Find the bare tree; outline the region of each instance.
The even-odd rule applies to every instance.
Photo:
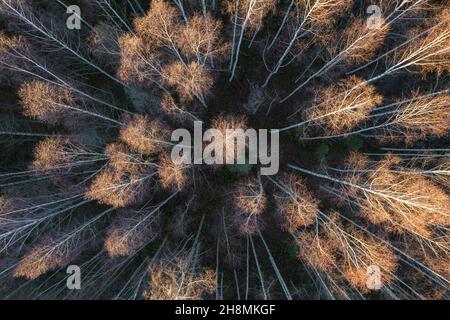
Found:
[[[284,174],[281,178],[274,181],[279,188],[275,194],[275,197],[277,205],[277,212],[280,218],[283,229],[289,232],[293,232],[299,228],[308,226],[316,222],[316,218],[319,210],[319,201],[308,189],[305,183],[305,181],[298,176],[293,174]]]
[[[117,215],[108,229],[107,232],[104,245],[106,250],[111,257],[126,256],[131,256],[135,254],[144,246],[156,239],[159,234],[159,223],[160,209],[172,199],[177,194],[175,193],[160,203],[154,206],[145,206],[137,210],[131,209],[120,209]]]
[[[47,40],[49,44],[65,50],[83,63],[91,67],[100,73],[114,81],[122,85],[125,84],[89,60],[77,49],[73,48],[70,44],[65,41],[64,37],[59,34],[57,30],[53,29],[45,25],[39,17],[35,15],[28,2],[21,0],[3,0],[0,4],[0,11],[5,13],[7,15],[16,19],[30,28],[38,34],[34,37]]]
[[[251,235],[256,234],[258,230],[262,230],[264,227],[264,220],[262,216],[267,204],[267,200],[260,178],[256,179],[250,179],[236,186],[232,196],[233,207],[232,216],[233,223],[242,235]]]
[[[448,195],[424,177],[386,170],[376,170],[367,172],[363,170],[345,170],[339,178],[290,165],[294,169],[336,183],[336,187],[327,190],[339,197],[350,200],[358,205],[362,214],[374,223],[390,223],[395,230],[406,230],[420,237],[428,238],[432,234],[431,230],[433,226],[445,226],[449,214],[448,201]],[[378,166],[388,166],[391,160],[387,158],[385,162],[381,162]],[[349,163],[350,169],[353,165],[351,161],[359,158],[351,158]]]
[[[302,140],[314,140],[338,138],[354,135],[372,136],[383,142],[390,141],[405,141],[408,145],[418,140],[433,136],[439,137],[447,135],[449,118],[448,111],[449,99],[448,90],[439,91],[421,95],[418,91],[412,92],[410,97],[385,105],[373,108],[370,115],[365,115],[363,124],[351,131],[343,128],[327,134],[323,136],[305,137],[301,137]],[[302,124],[306,126],[312,123],[321,122],[334,117],[338,119],[342,119],[344,115],[340,115],[331,111],[321,115],[313,116]],[[316,114],[327,105],[322,105],[316,109],[311,109],[311,114]],[[339,102],[342,98],[331,101]],[[342,110],[344,114],[349,111]]]
[[[51,125],[63,124],[67,127],[72,128],[77,125],[74,121],[74,117],[82,118],[79,116],[98,119],[112,123],[115,125],[121,125],[121,122],[118,121],[96,112],[95,110],[90,111],[85,101],[69,88],[51,84],[44,81],[33,81],[28,83],[24,83],[19,89],[18,94],[24,109],[24,114],[42,121]]]
[[[369,85],[357,86],[365,81],[363,80],[351,75],[351,77],[343,80],[336,86],[327,87],[324,92],[318,93],[314,103],[320,107],[305,110],[304,114],[306,119],[303,123],[304,129],[311,125],[322,128],[325,133],[330,135],[338,133],[344,133],[351,129],[360,123],[365,121],[373,109],[382,102],[383,98],[378,94],[373,86]],[[337,99],[333,98],[341,92],[346,92]],[[358,87],[350,92],[349,88]]]
[[[214,272],[210,270],[206,270],[202,272],[193,272],[189,264],[181,258],[166,261],[162,260],[154,264],[149,267],[150,281],[148,289],[144,292],[144,298],[150,300],[199,300],[205,297],[205,295],[212,293],[215,288],[215,277]]]
[[[34,153],[34,159],[32,163],[32,168],[35,173],[42,174],[54,173],[55,174],[62,174],[65,172],[73,170],[78,167],[91,166],[100,161],[108,159],[104,154],[91,151],[83,146],[73,142],[70,139],[54,136],[42,140],[36,145]]]
[[[68,229],[58,233],[54,232],[43,237],[22,259],[14,272],[14,277],[24,277],[30,279],[34,279],[47,272],[65,266],[78,257],[86,247],[86,244],[90,242],[90,238],[96,237],[93,232],[98,221],[113,209],[109,209],[78,225],[75,224],[72,229]]]
[[[334,67],[342,63],[358,63],[368,61],[376,52],[383,43],[385,38],[389,31],[388,26],[383,25],[378,29],[373,29],[369,28],[366,21],[357,21],[354,22],[345,30],[344,37],[338,38],[337,43],[329,43],[328,48],[327,57],[324,58],[325,64],[318,70],[314,72],[305,80],[295,87],[287,96],[280,100],[280,102],[284,102],[305,86],[312,80],[317,77],[327,74]],[[301,78],[297,78],[296,82],[300,81]]]
[[[120,139],[129,146],[132,151],[141,154],[151,155],[151,154],[163,151],[171,144],[169,141],[169,132],[167,126],[160,121],[156,120],[150,121],[147,116],[142,116],[130,117],[126,116],[124,121],[125,123],[120,133]]]
[[[186,66],[179,62],[174,63],[166,66],[162,69],[162,79],[163,83],[175,87],[181,98],[186,101],[191,101],[196,97],[201,97],[201,100],[204,101],[204,97],[208,94],[213,84],[213,81],[207,69],[206,69],[200,64],[196,62],[192,62],[187,66]]]
[[[116,70],[120,63],[120,45],[119,40],[122,35],[122,31],[118,30],[116,26],[106,23],[100,23],[92,28],[91,34],[88,41],[88,50],[98,61],[111,70]]]
[[[311,36],[315,37],[322,36],[327,26],[333,22],[333,15],[342,10],[347,10],[351,2],[347,0],[292,0],[289,5],[283,17],[281,25],[265,49],[263,54],[263,58],[271,48],[275,46],[277,50],[277,59],[270,68],[270,72],[261,87],[266,87],[273,76],[277,74],[280,69],[285,67],[291,63],[296,54],[293,54],[293,49],[302,41],[307,42],[306,36]]]
[[[213,66],[215,60],[223,60],[228,50],[228,45],[225,44],[221,36],[222,28],[221,22],[212,18],[208,13],[206,16],[200,15],[195,15],[189,18],[188,23],[182,26],[180,31],[176,39],[177,47],[180,48],[181,53],[189,61],[195,61],[203,65],[207,63]]]
[[[232,19],[233,29],[233,41],[231,54],[230,67],[231,74],[229,79],[230,83],[234,79],[237,65],[239,60],[240,51],[243,40],[245,34],[250,35],[259,31],[262,26],[262,21],[269,11],[273,9],[275,2],[271,0],[241,0],[237,1],[227,1],[225,4],[226,10]]]
[[[406,0],[397,3],[391,10],[392,10],[380,24],[379,28],[370,28],[366,21],[354,20],[352,24],[347,28],[342,38],[338,37],[337,41],[328,46],[329,54],[329,58],[325,59],[326,63],[317,71],[313,72],[309,77],[298,85],[279,102],[283,102],[291,97],[316,77],[324,75],[334,67],[345,61],[358,63],[370,61],[376,51],[383,42],[389,30],[390,26],[396,22],[404,15],[414,9],[424,1],[420,0],[412,1]],[[372,78],[368,82],[368,84],[386,75],[396,71],[390,68],[382,75]],[[299,77],[296,82],[300,81]]]
[[[93,181],[85,195],[87,199],[96,200],[100,203],[110,205],[116,207],[123,207],[133,205],[137,205],[143,203],[151,191],[155,186],[154,176],[156,175],[155,166],[152,162],[144,160],[142,156],[130,153],[124,145],[118,144],[112,144],[107,146],[105,152],[110,158],[108,164],[100,173],[96,175]]]

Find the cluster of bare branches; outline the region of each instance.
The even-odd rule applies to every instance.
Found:
[[[366,10],[372,1],[340,0],[126,0],[77,1],[81,5],[80,30],[66,28],[68,1],[0,0],[0,143],[5,151],[0,160],[0,298],[103,299],[373,299],[449,299],[450,285],[450,186],[448,137],[450,125],[450,9],[432,0],[379,0],[380,17],[369,17]],[[280,172],[272,176],[259,175],[260,165],[251,163],[258,151],[252,143],[227,130],[244,133],[248,129],[270,129],[279,132]],[[180,127],[192,133],[199,120],[210,133],[193,139],[202,143],[204,154],[193,150],[194,165],[173,162],[171,133]],[[82,270],[82,290],[66,290],[66,266],[75,264]],[[227,164],[219,165],[206,162],[204,153]],[[246,163],[229,163],[244,151]]]

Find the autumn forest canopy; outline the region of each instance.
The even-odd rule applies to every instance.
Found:
[[[0,299],[144,299],[153,300],[248,299],[448,299],[450,284],[450,154],[449,144],[450,104],[450,6],[447,0],[35,0],[0,0],[0,291]],[[266,129],[279,133],[279,172],[274,175],[261,175],[261,163],[217,164],[174,163],[172,132],[181,128],[193,133],[195,122],[224,134],[231,129]],[[80,288],[72,290],[66,286],[68,266],[77,266],[81,273]],[[226,143],[225,157],[236,151]]]

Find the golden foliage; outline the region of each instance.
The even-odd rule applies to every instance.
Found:
[[[162,70],[162,82],[174,87],[182,100],[191,101],[196,97],[201,97],[208,95],[213,85],[213,80],[209,71],[202,65],[197,62],[192,62],[186,66],[181,62],[177,62],[164,66]]]
[[[175,191],[179,191],[183,190],[186,186],[192,182],[191,180],[192,178],[189,174],[190,167],[190,166],[182,164],[175,164],[171,158],[170,153],[163,153],[159,158],[159,165],[157,171],[160,181],[161,187],[165,190]]]
[[[354,20],[344,31],[344,35],[343,40],[339,40],[339,42],[331,42],[328,49],[332,56],[334,56],[338,54],[343,56],[344,61],[349,64],[356,64],[368,62],[372,59],[383,44],[386,37],[389,32],[389,26],[385,24],[385,21],[380,21],[380,26],[376,28],[370,28],[366,20]]]
[[[369,292],[370,290],[367,284],[370,276],[368,271],[371,266],[375,266],[379,268],[381,272],[381,284],[388,285],[393,278],[393,273],[396,269],[398,265],[398,258],[390,248],[385,244],[378,241],[368,234],[358,229],[351,225],[349,226],[345,225],[340,221],[338,213],[330,213],[327,221],[323,225],[323,231],[326,235],[325,239],[330,242],[330,246],[334,248],[333,252],[336,256],[336,266],[339,270],[338,277],[341,276],[353,286],[365,293]]]
[[[25,83],[19,89],[18,94],[24,109],[24,115],[37,119],[54,126],[73,113],[63,107],[66,105],[71,106],[74,102],[74,98],[70,90],[57,85],[42,81],[34,80],[33,81]]]
[[[313,224],[316,220],[319,209],[319,201],[309,190],[302,178],[294,174],[284,174],[279,181],[284,190],[281,190],[274,194],[277,206],[277,213],[282,219],[282,228],[288,232],[293,232],[299,228]]]
[[[220,2],[232,22],[224,26],[222,17],[211,5],[192,0],[184,1],[186,14],[169,0],[152,0],[148,12],[142,17],[134,17],[134,31],[124,32],[108,9],[105,20],[88,33],[79,33],[95,63],[81,53],[66,32],[35,6],[28,6],[27,0],[3,0],[0,11],[7,14],[5,29],[24,36],[10,36],[0,30],[0,80],[7,80],[10,74],[22,75],[18,92],[24,115],[51,125],[56,134],[36,143],[30,171],[0,173],[2,185],[10,187],[0,197],[0,253],[6,255],[30,246],[13,271],[13,276],[33,280],[46,273],[63,267],[79,257],[82,249],[94,239],[81,234],[81,230],[93,231],[90,224],[118,207],[118,216],[108,217],[103,248],[110,258],[135,257],[151,264],[148,268],[149,282],[143,294],[146,299],[194,300],[207,298],[215,291],[235,294],[225,281],[235,280],[238,296],[242,287],[242,262],[249,258],[246,294],[259,296],[262,290],[247,287],[259,277],[264,289],[285,293],[296,286],[289,281],[284,282],[274,259],[281,256],[280,246],[272,255],[266,244],[269,259],[258,261],[257,251],[264,250],[259,241],[255,248],[251,237],[277,219],[281,220],[281,229],[295,238],[299,257],[325,288],[349,298],[368,293],[368,270],[372,265],[381,268],[382,282],[392,295],[415,294],[444,299],[450,274],[449,243],[450,205],[448,187],[448,158],[442,149],[395,149],[406,158],[351,152],[342,170],[330,166],[343,160],[335,151],[321,165],[328,171],[319,173],[292,165],[288,167],[315,177],[307,182],[320,192],[313,192],[301,176],[285,173],[270,181],[273,185],[263,185],[260,176],[243,178],[232,184],[231,192],[223,195],[224,188],[214,189],[215,180],[230,183],[216,171],[186,204],[172,203],[163,222],[160,208],[179,192],[190,193],[195,171],[193,166],[174,164],[170,156],[169,127],[197,116],[221,132],[225,139],[225,158],[235,158],[237,144],[227,135],[227,130],[247,129],[248,123],[273,127],[282,126],[286,115],[281,107],[278,115],[269,118],[272,103],[280,103],[303,88],[306,97],[316,94],[314,105],[304,112],[305,123],[312,124],[312,132],[341,137],[363,123],[371,125],[360,131],[374,130],[374,140],[409,144],[430,136],[444,138],[449,134],[450,95],[433,92],[420,98],[418,91],[406,102],[395,102],[395,83],[381,84],[377,80],[401,71],[419,70],[424,77],[437,76],[435,88],[442,87],[444,75],[450,71],[450,9],[429,4],[440,13],[421,11],[413,0],[382,2],[386,19],[378,29],[370,28],[357,11],[365,8],[351,0],[295,0],[291,1],[259,0],[227,0]],[[141,97],[155,102],[161,97],[161,108],[151,116],[170,118],[164,123],[147,115],[123,116],[121,128],[101,124],[84,133],[87,139],[66,132],[68,121],[86,124],[76,114],[99,117],[118,124],[117,120],[76,107],[89,101],[118,110],[108,101],[134,102],[128,111],[147,110],[134,104]],[[113,273],[124,275],[129,269],[122,259],[106,259],[92,265],[101,281],[85,281],[101,285],[95,292],[107,292],[102,272],[114,265]],[[78,206],[96,210],[100,204],[114,207],[75,229],[66,229],[65,225],[78,218]],[[192,113],[212,92],[216,75],[229,71],[233,74],[230,79],[220,79],[216,89],[238,91],[216,93],[220,100],[206,111]],[[29,120],[11,124],[15,132],[1,130],[0,134],[15,143],[15,138],[41,137],[20,127],[34,129],[36,121]],[[266,115],[248,120],[245,116],[233,114],[214,116],[217,110],[239,110],[239,106],[228,106],[229,98],[253,115],[268,99],[271,105]],[[322,192],[329,192],[348,204],[342,214],[322,209],[332,198],[317,199]],[[211,218],[204,215],[205,203],[214,197],[227,201],[222,214]],[[357,73],[321,90],[307,84],[319,78],[331,81],[347,71]],[[197,267],[197,258],[202,255],[209,258],[215,254],[218,273]],[[306,80],[282,100],[277,99],[298,71],[288,69],[288,65],[302,73],[295,82]],[[146,246],[160,236],[163,230],[165,240],[153,257],[145,257],[154,249]],[[218,224],[206,232],[197,225],[199,214]],[[280,81],[259,87],[259,76],[269,73],[268,80],[277,73]],[[151,192],[157,200],[168,192],[173,195],[156,207],[149,207]],[[402,255],[400,286],[395,282],[398,259],[393,250]],[[271,264],[282,287],[273,286],[274,278],[264,275]],[[144,280],[140,267],[124,281]],[[69,56],[86,68],[70,71]],[[394,102],[378,108],[383,100],[376,87]],[[245,251],[245,240],[251,241],[256,264],[250,261],[250,245]],[[443,286],[444,291],[427,281],[417,280],[424,275]],[[82,163],[92,164],[93,170],[72,170]],[[198,242],[201,237],[211,246],[202,252]],[[91,147],[105,146],[104,154],[86,150]],[[232,83],[236,66],[242,77],[237,83]],[[53,180],[70,176],[63,188]],[[192,240],[194,244],[189,254],[180,254]],[[288,136],[282,145],[296,149]],[[229,31],[234,50],[223,37]],[[224,280],[223,290],[216,289],[217,281]],[[175,249],[169,256],[160,253],[168,248]],[[28,179],[34,172],[48,176]],[[131,293],[125,285],[118,296]],[[253,63],[250,55],[263,52]],[[421,27],[405,32],[418,21]],[[206,191],[212,194],[204,199],[199,192]],[[312,165],[306,157],[297,162]],[[287,154],[287,161],[293,161],[295,154]],[[113,94],[103,102],[102,94]],[[17,112],[8,105],[6,113]],[[18,9],[4,9],[7,3]],[[289,12],[275,11],[289,6]],[[58,232],[42,233],[49,228]],[[318,185],[322,178],[328,185]],[[228,67],[221,64],[230,58]]]
[[[167,94],[164,94],[161,100],[161,106],[162,108],[167,114],[176,116],[183,111],[179,108],[177,106],[171,94],[165,93]]]
[[[298,256],[311,267],[319,271],[324,272],[336,280],[341,279],[345,280],[354,287],[365,293],[369,292],[368,282],[370,274],[368,272],[369,268],[373,266],[380,268],[381,274],[381,283],[386,286],[393,278],[392,274],[397,268],[397,257],[390,248],[383,243],[378,242],[366,233],[359,230],[352,226],[344,225],[340,219],[338,212],[331,212],[327,217],[315,231],[302,232],[298,232],[296,236],[297,243],[299,250]]]
[[[180,16],[176,7],[168,4],[168,1],[162,0],[153,0],[146,16],[135,18],[134,23],[136,34],[146,42],[146,44],[153,43],[158,46],[166,44],[172,45],[179,33],[179,24]]]
[[[434,72],[438,75],[444,74],[445,72],[450,73],[450,59],[448,58],[450,54],[450,8],[446,7],[430,21],[427,27],[434,28],[429,32],[415,41],[410,42],[406,48],[402,50],[396,55],[395,60],[399,61],[406,58],[407,63],[415,62],[414,65],[416,65],[424,76],[430,73]],[[421,30],[413,30],[409,36],[412,37],[423,31]]]
[[[110,226],[107,231],[104,245],[105,249],[110,257],[131,256],[135,254],[141,248],[147,244],[158,235],[156,223],[159,212],[153,212],[149,209],[139,210],[139,211],[123,209],[119,211],[118,216],[114,218]]]
[[[0,30],[0,55],[3,59],[3,55],[7,55],[11,53],[11,51],[13,51],[19,48],[25,44],[23,38],[19,36],[9,36],[2,30]]]
[[[154,153],[160,152],[167,148],[168,144],[169,134],[168,128],[158,120],[150,121],[147,116],[143,115],[144,116],[129,117],[125,117],[124,122],[124,126],[120,132],[120,139],[134,152],[142,154],[150,155]]]
[[[396,173],[396,174],[385,171],[373,175],[370,179],[371,187],[374,193],[367,195],[365,200],[362,204],[362,213],[375,223],[386,221],[397,224],[406,229],[426,237],[431,235],[430,229],[434,226],[444,226],[448,225],[448,216],[450,213],[450,199],[446,193],[422,176]]]
[[[50,234],[41,238],[38,243],[35,244],[29,252],[27,252],[15,269],[13,273],[14,277],[23,277],[29,279],[35,279],[49,271],[57,269],[66,266],[78,256],[81,252],[82,247],[79,242],[70,238],[80,237],[80,235],[75,233],[71,234],[70,232],[76,232],[73,230],[70,231],[66,230],[67,234],[63,233],[57,234],[58,233]]]
[[[305,15],[308,13],[308,20],[312,23],[316,25],[328,25],[332,23],[333,15],[336,15],[349,9],[352,3],[352,0],[294,0],[296,5],[303,11]]]
[[[172,118],[181,122],[187,121],[188,119],[192,119],[188,113],[181,107],[183,106],[178,106],[174,100],[174,99],[171,94],[167,93],[163,95],[161,102],[161,107],[164,111],[167,114],[172,117]]]
[[[154,174],[154,166],[149,162],[136,155],[129,153],[126,147],[120,144],[112,144],[107,146],[105,153],[110,157],[109,163],[100,173],[96,175],[93,181],[85,195],[86,199],[96,200],[100,203],[118,207],[137,205],[143,202],[153,188],[151,179]]]
[[[221,133],[224,141],[222,141],[223,145],[218,147],[220,148],[225,147],[225,151],[223,154],[223,163],[226,163],[226,158],[234,159],[238,151],[238,144],[235,140],[238,138],[231,133],[227,133],[227,130],[236,130],[241,129],[245,131],[247,128],[247,118],[242,115],[224,115],[222,114],[212,119],[211,124],[211,128],[214,129],[219,130]]]
[[[88,48],[91,54],[98,59],[101,63],[110,67],[116,67],[120,60],[120,47],[119,42],[120,36],[120,32],[117,28],[112,25],[107,23],[102,22],[94,27],[88,40]]]
[[[247,19],[247,27],[245,31],[248,34],[255,31],[259,30],[262,26],[262,21],[267,14],[271,11],[275,9],[276,1],[272,0],[243,0],[238,2],[231,0],[226,0],[223,5],[226,12],[231,16],[237,14],[241,23]]]
[[[71,161],[73,160],[75,155],[73,153],[75,146],[73,146],[67,138],[54,137],[50,137],[40,141],[35,148],[34,155],[34,160],[32,164],[33,169],[39,172],[46,172],[54,170],[59,168],[64,167],[64,169],[69,170],[71,165]]]
[[[220,115],[212,120],[211,124],[211,128],[212,128],[220,130],[223,136],[226,137],[226,130],[242,129],[245,130],[247,129],[247,119],[245,116],[241,115]]]
[[[228,46],[223,43],[223,39],[221,38],[222,24],[219,20],[215,20],[209,14],[205,17],[202,15],[195,15],[189,18],[189,23],[188,23],[182,27],[176,38],[176,43],[182,54],[190,58],[209,60],[219,59],[224,57],[228,50]]]
[[[355,151],[351,151],[345,161],[345,164],[346,168],[357,170],[362,170],[368,167],[369,161],[369,157],[359,152]]]
[[[233,224],[239,229],[240,233],[245,235],[247,234],[251,235],[261,230],[264,226],[264,222],[261,216],[267,205],[267,198],[262,187],[261,182],[258,182],[253,179],[248,179],[248,180],[237,185],[236,186],[231,199],[233,206],[232,216]]]
[[[46,246],[47,238],[39,243],[41,244],[35,246],[22,260],[19,264],[14,271],[14,277],[23,277],[29,279],[35,279],[41,275],[49,271],[66,265],[70,262],[67,258],[64,253],[56,251],[54,254],[50,255],[47,254]]]
[[[145,80],[146,72],[145,63],[143,57],[143,47],[141,38],[132,35],[126,34],[119,38],[119,43],[121,55],[120,60],[120,65],[117,73],[119,78],[127,83],[142,82]]]
[[[355,229],[351,228],[345,236],[345,241],[343,241],[342,234],[336,233],[336,242],[339,246],[340,256],[342,267],[343,275],[348,282],[353,286],[359,289],[363,292],[367,292],[370,290],[367,284],[368,278],[368,268],[371,266],[376,266],[380,268],[381,274],[381,283],[386,286],[393,278],[392,273],[396,270],[398,257],[384,244],[378,242],[364,233]]]
[[[298,258],[306,262],[311,267],[323,272],[328,272],[332,270],[336,263],[336,246],[334,242],[330,240],[326,233],[315,234],[314,232],[299,232],[296,238],[296,242],[298,246]]]
[[[391,136],[388,131],[388,135],[379,138],[382,140],[397,140],[399,136],[399,132],[401,132],[400,137],[404,138],[405,142],[409,144],[417,140],[425,138],[431,135],[439,137],[444,137],[449,133],[450,127],[449,125],[450,121],[450,95],[446,94],[415,99],[420,94],[415,91],[410,102],[401,104],[396,112],[395,117],[392,121],[393,131]]]

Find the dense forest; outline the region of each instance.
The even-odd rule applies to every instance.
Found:
[[[448,299],[450,283],[450,165],[448,137],[450,120],[450,5],[444,0],[0,0],[0,299],[147,299],[151,300],[254,299]],[[171,160],[172,132],[181,127],[193,132],[195,120],[226,134],[227,129],[266,129],[279,131],[280,169],[277,175],[260,175],[260,164],[176,164]],[[82,286],[71,291],[67,286],[68,266],[79,266]]]

